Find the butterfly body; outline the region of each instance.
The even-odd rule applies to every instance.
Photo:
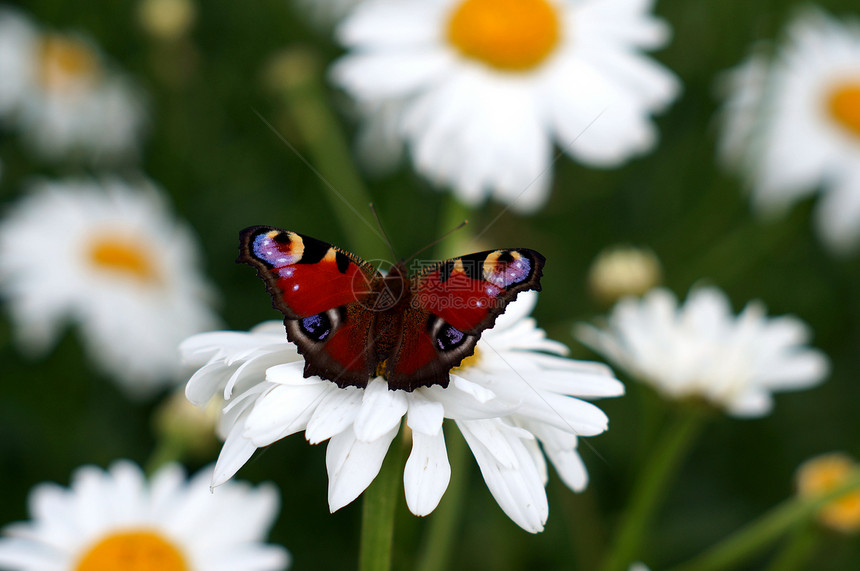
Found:
[[[316,375],[340,385],[364,387],[375,376],[384,376],[390,388],[411,391],[418,387],[448,384],[450,370],[473,352],[482,331],[492,326],[496,318],[519,292],[528,289],[540,290],[540,279],[545,258],[533,250],[513,249],[486,251],[431,264],[411,277],[404,262],[396,263],[385,276],[370,264],[350,253],[311,237],[267,226],[254,226],[241,231],[239,261],[255,267],[272,297],[274,307],[283,312],[288,340],[296,344],[305,361],[304,376]]]

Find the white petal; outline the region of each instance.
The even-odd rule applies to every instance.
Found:
[[[584,464],[579,454],[576,450],[563,450],[551,448],[543,448],[563,482],[573,491],[580,492],[586,488],[588,481],[588,475]]]
[[[423,389],[418,389],[409,396],[409,406],[407,418],[407,425],[414,431],[420,432],[426,435],[435,436],[441,432],[444,415],[444,406],[440,403],[436,401],[428,399],[424,394]]]
[[[318,405],[330,390],[336,390],[334,383],[309,381],[298,385],[277,385],[257,399],[245,422],[245,437],[259,447],[266,446],[291,434],[304,430],[313,413]]]
[[[472,393],[476,393],[483,399],[490,392],[479,385],[465,380],[453,374],[449,374],[452,381],[446,389],[436,386],[422,389],[422,393],[431,400],[442,404],[445,413],[445,417],[455,419],[482,419],[502,416],[515,412],[517,404],[504,401],[493,397],[488,400],[478,400]],[[466,391],[461,390],[461,386],[466,388]],[[457,382],[458,377],[463,382]]]
[[[578,492],[585,489],[588,479],[584,464],[576,449],[578,440],[576,436],[567,432],[533,421],[526,426],[540,441],[541,445],[547,456],[552,463],[563,482],[571,489]]]
[[[601,167],[610,167],[618,165],[632,155],[645,151],[653,145],[656,135],[649,118],[637,105],[631,96],[623,92],[602,72],[589,63],[578,60],[570,60],[559,66],[552,83],[548,84],[543,95],[547,102],[560,147],[568,153],[586,164]]]
[[[326,452],[326,465],[329,479],[328,496],[330,511],[334,512],[355,500],[367,487],[377,475],[390,445],[399,430],[395,427],[373,442],[362,442],[357,439],[353,431],[347,430],[332,437],[329,441]]]
[[[494,392],[477,384],[469,381],[465,378],[459,375],[451,374],[450,377],[457,389],[471,396],[480,403],[483,404],[488,402],[496,397]]]
[[[412,434],[413,444],[411,453],[405,465],[404,478],[404,487],[407,505],[412,513],[419,516],[426,516],[435,509],[442,497],[450,481],[451,470],[447,455],[443,433],[439,430],[436,435],[426,435],[413,430]]]
[[[592,436],[604,432],[608,427],[608,418],[602,410],[593,404],[573,397],[546,392],[539,392],[529,387],[524,387],[522,391],[522,402],[516,413],[521,416],[540,421],[580,436]]]
[[[204,365],[197,370],[189,380],[186,386],[186,398],[192,403],[198,406],[202,406],[208,403],[211,398],[223,387],[225,380],[231,369],[219,362]]]
[[[58,552],[41,545],[34,545],[33,541],[11,537],[0,539],[0,565],[5,569],[13,569],[25,571],[62,571],[68,569],[69,554]]]
[[[483,445],[488,452],[492,455],[494,462],[507,469],[516,469],[518,462],[516,448],[520,439],[533,438],[531,434],[524,430],[516,428],[504,423],[500,419],[494,418],[492,419],[480,420],[458,421],[458,426],[467,427],[470,435]]]
[[[770,412],[773,406],[773,400],[769,392],[758,390],[751,390],[743,393],[727,404],[729,413],[735,416],[743,418],[754,418],[763,416]]]
[[[219,486],[227,481],[250,459],[257,447],[243,435],[244,429],[244,419],[235,425],[228,435],[223,445],[214,469],[211,485],[213,487]]]
[[[524,291],[517,294],[515,300],[508,304],[503,314],[498,317],[492,329],[486,333],[498,332],[514,325],[521,320],[529,316],[536,307],[539,295],[537,291]]]
[[[373,442],[386,433],[399,426],[401,420],[408,408],[407,400],[402,391],[389,390],[386,382],[380,378],[376,378],[369,383],[365,389],[360,409],[355,420],[354,428],[356,436],[362,442]]]
[[[493,496],[507,515],[522,528],[531,533],[541,532],[548,516],[548,506],[541,475],[534,463],[533,458],[521,439],[523,431],[513,430],[497,419],[493,421],[469,421],[457,422],[478,463],[485,481]],[[512,462],[502,463],[498,462],[499,451],[495,449],[502,446],[506,449],[505,456],[510,455]],[[488,430],[479,424],[491,423],[495,425],[495,430]],[[492,435],[491,439],[485,440],[486,435]],[[478,433],[472,431],[474,427],[478,427]]]
[[[399,50],[435,43],[437,39],[441,14],[437,6],[430,2],[398,0],[393,1],[362,2],[344,21],[337,31],[337,37],[340,42],[349,46],[378,49],[385,48]]]
[[[305,436],[310,444],[316,444],[344,431],[353,423],[360,409],[363,391],[355,387],[347,387],[347,388],[329,391],[314,412],[306,428]]]
[[[806,388],[817,385],[826,378],[830,370],[830,364],[828,358],[822,353],[811,349],[791,356],[784,356],[779,363],[770,366],[768,370],[762,377],[763,384],[772,390],[793,390]]]
[[[331,78],[334,83],[347,89],[360,102],[371,102],[407,96],[412,92],[439,79],[450,66],[450,57],[443,51],[436,49],[412,50],[405,53],[389,53],[357,54],[345,56],[334,65],[331,71]]]
[[[844,254],[856,249],[860,241],[860,165],[855,165],[856,174],[852,177],[846,177],[827,191],[821,199],[816,212],[816,221],[819,232],[826,242],[835,252]]]
[[[210,554],[212,561],[206,561],[203,567],[209,571],[235,571],[240,569],[244,571],[270,571],[286,569],[291,565],[290,553],[281,546],[268,544],[252,543],[247,545],[235,546],[231,545],[229,550],[225,550],[225,553],[214,553]]]
[[[266,371],[266,381],[273,383],[287,385],[306,385],[310,383],[322,383],[323,381],[317,377],[305,378],[303,375],[304,361],[296,361],[269,367]]]

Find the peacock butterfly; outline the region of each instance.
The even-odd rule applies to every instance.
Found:
[[[318,239],[268,226],[252,226],[241,231],[239,261],[255,267],[273,299],[273,306],[284,314],[288,341],[295,343],[305,360],[304,377],[316,375],[342,386],[365,387],[371,378],[380,375],[386,378],[389,388],[410,391],[420,387],[449,384],[449,371],[473,353],[482,331],[490,327],[521,290],[539,290],[545,258],[534,250],[520,248],[485,251],[431,264],[409,278],[404,260],[393,266],[386,275],[359,257]]]

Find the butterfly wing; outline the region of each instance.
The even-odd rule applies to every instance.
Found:
[[[335,382],[342,387],[352,385],[364,386],[375,371],[377,364],[370,333],[372,328],[374,313],[367,310],[368,299],[372,297],[383,277],[376,269],[361,259],[332,245],[308,236],[268,226],[254,226],[241,231],[239,262],[246,263],[256,268],[272,297],[273,306],[284,314],[287,338],[297,346],[305,360],[304,377],[315,375]]]
[[[438,385],[448,386],[448,372],[472,354],[482,331],[492,326],[496,319],[519,292],[532,289],[540,291],[540,280],[545,259],[540,253],[529,249],[503,249],[476,253],[435,264],[414,276],[411,282],[412,301],[404,314],[404,328],[399,348],[386,365],[389,387],[410,390],[422,386]]]

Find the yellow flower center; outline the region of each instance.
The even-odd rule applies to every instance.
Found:
[[[504,71],[525,71],[535,68],[545,60],[556,47],[560,38],[560,28],[559,15],[551,0],[464,0],[454,10],[448,22],[447,39],[463,55]]]
[[[77,39],[54,34],[47,34],[41,38],[40,49],[40,81],[45,88],[52,91],[65,91],[75,87],[95,80],[101,71],[100,65],[96,55],[89,46]]]
[[[860,139],[860,81],[856,81],[852,83],[847,83],[839,86],[830,92],[828,102],[828,110],[832,118],[843,128]]]
[[[142,282],[156,282],[159,277],[157,269],[151,258],[150,254],[141,244],[129,239],[119,239],[112,235],[94,239],[89,246],[89,261],[98,269],[130,277]]]
[[[142,530],[131,530],[112,534],[99,541],[86,552],[76,567],[74,571],[186,571],[191,568],[179,548],[156,531]]]
[[[456,372],[465,370],[479,362],[480,358],[480,354],[478,348],[476,347],[473,354],[463,359],[460,364],[452,369],[452,372]]]
[[[857,474],[858,466],[852,459],[843,454],[834,453],[821,456],[808,461],[798,470],[798,491],[801,496],[810,497],[826,493],[846,484],[849,479]],[[819,517],[822,523],[832,528],[845,533],[860,531],[860,492],[851,492],[842,496],[823,507],[819,513]]]

